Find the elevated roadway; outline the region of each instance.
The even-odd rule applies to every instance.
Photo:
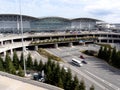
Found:
[[[85,38],[83,37],[88,38],[92,37],[95,38],[95,37],[98,39],[93,42],[102,43],[120,43],[120,33],[115,33],[109,32],[111,33],[107,32],[101,32],[97,31],[95,32],[83,32],[74,34],[72,33],[66,33],[62,32],[56,33],[35,33],[33,34],[25,33],[23,37],[24,43],[24,45],[25,47],[30,45],[31,42],[38,42],[38,43],[38,44],[31,44],[34,46],[38,45],[36,46],[50,44],[52,43],[48,43],[39,44],[40,41],[41,43],[42,39],[44,41],[46,40],[47,43],[47,39],[48,40],[58,39],[66,39],[75,38],[77,40],[77,38]],[[22,37],[19,33],[19,35],[15,34],[6,34],[1,36],[0,37],[0,53],[6,51],[16,48],[18,48],[22,47]],[[74,45],[74,43],[73,41],[69,42],[71,41],[67,42],[63,41],[64,42],[53,42],[52,44],[56,43],[60,44],[58,43],[73,43],[72,45]],[[77,41],[78,42],[79,44],[79,41]]]
[[[78,58],[80,53],[81,52],[75,50],[80,50],[78,46],[74,51],[74,49],[70,51],[65,51],[60,48],[58,50],[54,51],[49,51],[61,57],[67,62],[67,64],[73,71],[77,73],[79,77],[81,76],[85,78],[89,82],[88,85],[90,85],[89,83],[91,82],[96,85],[97,90],[118,90],[120,89],[119,85],[120,86],[119,80],[120,76],[119,77],[120,73],[118,71],[118,70],[113,69],[106,64],[102,64],[98,62],[97,63],[97,65],[95,62],[98,61],[99,61],[98,59],[89,57],[85,60],[87,60],[89,64],[87,65],[82,66],[84,67],[79,68],[72,65],[71,65],[70,61],[72,57]],[[49,39],[69,38],[73,37],[76,38],[86,36],[84,37],[90,36],[95,37],[93,36],[98,37],[97,43],[98,42],[102,42],[101,39],[106,39],[106,40],[110,39],[114,41],[111,43],[114,43],[117,39],[119,44],[120,33],[109,33],[101,32],[93,33],[95,32],[90,33],[86,32],[87,33],[71,34],[59,33],[55,34],[50,33],[46,33],[32,34],[34,35],[28,34],[24,34],[23,39],[24,37],[24,44],[23,44],[25,47],[31,45],[29,44],[33,41],[39,41]],[[0,53],[5,52],[9,50],[11,51],[12,54],[13,49],[20,48],[22,47],[22,42],[21,44],[22,38],[22,36],[20,35],[8,35],[6,36],[2,36],[0,39]],[[105,72],[108,70],[109,74]],[[92,47],[87,47],[87,49],[90,48]],[[83,46],[82,49],[85,49]],[[94,60],[96,61],[94,62],[92,60]],[[101,65],[100,66],[100,67],[97,66]],[[107,43],[109,43],[108,41]],[[106,78],[107,77],[109,78]]]

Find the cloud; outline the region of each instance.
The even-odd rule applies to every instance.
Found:
[[[30,15],[33,16],[37,17],[50,16],[58,16],[70,18],[87,17],[99,19],[105,20],[107,22],[120,22],[119,15],[120,17],[120,1],[118,0],[21,0],[22,2],[22,14]],[[19,13],[19,0],[0,0],[0,13]]]
[[[100,9],[96,9],[88,12],[91,14],[97,16],[102,16],[100,17],[104,16],[109,15],[113,13],[111,10],[106,10]]]

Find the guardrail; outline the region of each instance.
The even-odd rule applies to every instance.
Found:
[[[4,72],[0,71],[0,75],[3,76],[17,80],[30,84],[40,87],[50,90],[62,90],[64,89],[54,86],[44,83],[36,81],[26,78],[14,75]]]

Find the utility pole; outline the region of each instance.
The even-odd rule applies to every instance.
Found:
[[[22,15],[21,4],[21,0],[19,0],[19,4],[20,14],[20,26],[22,38],[22,47],[23,57],[24,61],[23,59],[24,63],[23,62],[24,66],[24,74],[26,77],[26,66],[24,57],[24,53],[25,49],[24,46],[23,33],[23,28]]]

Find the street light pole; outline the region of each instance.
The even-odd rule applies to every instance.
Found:
[[[24,67],[24,74],[26,77],[26,66],[24,56],[24,52],[25,50],[24,45],[23,41],[24,43],[23,36],[23,28],[22,15],[21,4],[21,0],[19,0],[19,4],[20,14],[20,26],[22,38],[22,51],[23,55]]]

